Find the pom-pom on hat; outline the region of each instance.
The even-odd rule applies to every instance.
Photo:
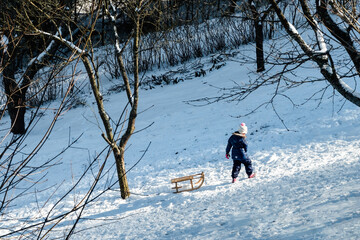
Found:
[[[248,130],[248,129],[245,123],[241,123],[238,131],[240,134],[247,134]]]

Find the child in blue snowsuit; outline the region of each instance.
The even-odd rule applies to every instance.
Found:
[[[233,160],[232,178],[232,182],[234,183],[239,174],[241,168],[241,164],[244,164],[246,173],[248,176],[248,178],[253,178],[255,175],[252,164],[251,160],[247,155],[247,148],[248,146],[246,141],[247,127],[245,123],[241,123],[239,130],[233,133],[231,137],[228,139],[228,143],[226,149],[226,158],[229,159],[230,155],[230,151],[232,147],[232,151],[231,156]]]

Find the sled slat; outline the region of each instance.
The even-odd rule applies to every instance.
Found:
[[[175,193],[178,193],[186,191],[192,191],[198,189],[203,185],[204,181],[204,173],[202,172],[203,173],[191,175],[177,178],[171,179],[171,183],[175,183],[175,187],[171,188],[176,190]],[[178,186],[178,183],[183,182],[185,181],[190,181],[190,185],[192,187],[188,189],[178,190],[183,187],[182,186]],[[196,180],[199,179],[195,184],[192,180]]]

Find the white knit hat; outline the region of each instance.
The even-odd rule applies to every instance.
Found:
[[[248,129],[245,123],[241,123],[241,124],[238,131],[240,134],[247,134],[248,130]]]

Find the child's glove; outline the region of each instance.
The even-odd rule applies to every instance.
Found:
[[[227,152],[226,157],[228,160],[230,156]]]

